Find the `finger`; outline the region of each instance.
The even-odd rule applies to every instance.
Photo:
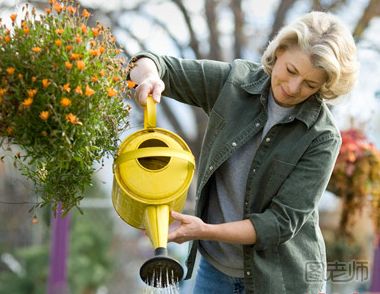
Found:
[[[155,84],[153,88],[152,94],[154,101],[156,101],[158,103],[160,102],[161,94],[164,91],[165,87],[162,81],[160,81]]]
[[[145,106],[146,105],[146,101],[147,97],[150,93],[150,89],[151,90],[149,86],[144,84],[140,84],[136,89],[136,94],[138,101],[141,106]]]
[[[171,211],[171,214],[172,218],[181,222],[184,222],[186,219],[186,215],[175,211]]]

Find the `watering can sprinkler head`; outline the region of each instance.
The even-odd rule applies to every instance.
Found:
[[[160,247],[155,249],[155,256],[147,261],[141,266],[140,271],[140,276],[143,281],[150,286],[157,288],[165,288],[171,285],[173,285],[182,280],[184,274],[184,270],[180,263],[174,259],[167,255],[167,248]]]

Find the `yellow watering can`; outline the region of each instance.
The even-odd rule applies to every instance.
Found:
[[[140,270],[140,276],[145,283],[155,287],[164,287],[177,282],[183,278],[184,271],[181,265],[175,260],[167,256],[167,244],[169,224],[172,220],[169,211],[174,210],[180,212],[184,207],[188,189],[194,173],[195,165],[194,157],[186,143],[177,135],[167,130],[156,127],[156,106],[152,97],[148,95],[146,107],[144,109],[144,129],[136,132],[126,138],[120,146],[113,168],[114,177],[112,194],[113,206],[121,218],[130,225],[136,228],[145,229],[155,250],[155,256],[144,263]]]

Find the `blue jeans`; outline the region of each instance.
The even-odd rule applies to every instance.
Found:
[[[244,278],[237,278],[231,277],[219,271],[209,263],[207,262],[205,258],[201,257],[201,258],[193,292],[195,294],[214,294],[212,293],[221,294],[244,294]]]

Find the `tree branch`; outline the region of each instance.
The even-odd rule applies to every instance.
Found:
[[[209,0],[205,1],[205,10],[206,18],[209,30],[209,44],[210,48],[208,56],[209,59],[218,60],[223,60],[222,56],[220,44],[219,42],[220,36],[217,26],[217,22],[216,7],[218,2],[215,0]]]
[[[234,17],[235,30],[234,39],[234,58],[241,58],[243,54],[243,47],[245,46],[246,42],[245,36],[243,32],[244,22],[244,14],[242,8],[242,0],[231,0],[230,2],[230,6],[232,10]]]
[[[274,17],[274,22],[272,28],[272,30],[268,38],[268,41],[271,41],[275,36],[284,24],[287,13],[292,6],[294,5],[297,0],[281,0],[278,8]],[[263,48],[261,51],[265,50]],[[267,44],[268,42],[264,43]]]
[[[183,16],[189,32],[190,38],[190,46],[194,52],[196,58],[200,59],[203,58],[199,48],[199,42],[194,31],[188,11],[185,7],[182,1],[183,0],[172,0],[172,2],[176,4]]]
[[[365,30],[368,26],[370,22],[374,17],[379,16],[380,16],[380,2],[377,0],[370,0],[368,4],[361,17],[357,23],[353,33],[354,38],[357,40],[361,38]]]

